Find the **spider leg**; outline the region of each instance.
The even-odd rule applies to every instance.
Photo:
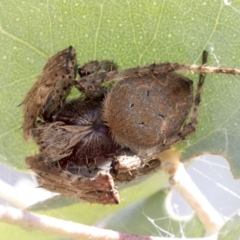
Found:
[[[161,162],[157,159],[153,159],[143,164],[143,160],[138,161],[135,156],[125,156],[124,159],[119,158],[120,160],[119,162],[118,173],[116,174],[111,173],[114,178],[115,183],[128,182],[134,180],[139,177],[144,176],[157,171],[160,167],[161,166]]]
[[[83,77],[102,72],[108,72],[113,71],[118,69],[118,66],[112,61],[106,60],[104,60],[100,62],[98,61],[91,61],[79,67],[78,70],[79,75],[81,78]]]
[[[61,61],[65,62],[60,69],[55,68],[55,78],[53,78],[54,84],[50,90],[49,88],[50,91],[43,106],[42,118],[47,121],[52,121],[54,120],[54,116],[56,113],[62,106],[71,89],[74,84],[74,80],[76,76],[77,67],[76,62],[76,54],[74,49],[70,46],[67,51],[65,56],[61,59]]]
[[[160,168],[161,162],[157,159],[151,159],[147,162],[145,162],[139,157],[133,154],[131,151],[127,150],[123,150],[120,155],[117,156],[112,162],[110,172],[113,177],[115,182],[118,183],[125,182],[129,182],[141,176],[147,175],[150,173],[155,171]]]
[[[201,99],[201,96],[205,79],[206,73],[201,73],[199,74],[199,78],[198,85],[196,95],[194,101],[193,109],[191,113],[190,120],[191,126],[192,124],[195,128],[197,124],[197,119],[199,107]],[[203,51],[202,58],[202,63],[203,67],[207,62],[207,59],[208,55],[207,51]]]
[[[74,48],[70,46],[66,49],[65,49],[54,55],[50,58],[44,67],[41,74],[35,83],[24,98],[23,103],[24,120],[23,125],[23,130],[25,139],[31,138],[31,129],[36,127],[36,119],[39,117],[46,121],[51,121],[54,115],[62,105],[65,99],[69,93],[74,83],[76,72],[77,61],[76,60],[76,54]]]
[[[126,79],[128,79],[130,75],[132,78],[139,77],[146,75],[151,75],[152,73],[159,74],[165,74],[170,72],[179,71],[188,71],[200,73],[220,73],[227,74],[240,75],[240,69],[229,68],[213,67],[207,66],[191,65],[176,63],[164,62],[166,63],[155,64],[155,63],[147,66],[141,67],[132,68],[124,70],[118,70],[112,69],[112,71],[105,71],[97,72],[93,75],[86,76],[77,81],[76,87],[83,90],[96,89],[100,88],[104,83],[110,85],[110,86],[115,84],[113,83]]]
[[[97,77],[102,76],[104,77],[106,73],[117,70],[118,66],[112,61],[106,60],[104,60],[100,62],[98,61],[91,61],[78,68],[78,72],[81,78],[80,80],[76,81],[76,87],[79,91],[84,93],[86,97],[91,98],[91,99],[96,98],[103,97],[106,92],[106,88],[103,86],[99,85],[99,81],[95,82],[94,79],[97,75]],[[88,88],[88,83],[90,80],[91,84]],[[101,83],[105,82],[103,78]]]
[[[181,132],[177,135],[168,140],[168,145],[167,143],[166,150],[169,146],[173,145],[182,140],[189,135],[193,133],[196,129],[198,118],[199,104],[200,106],[201,96],[205,79],[206,75],[206,73],[200,73],[199,76],[198,86],[197,89],[193,105],[191,114],[190,115],[190,122],[182,128]],[[203,68],[204,66],[207,62],[207,58],[208,54],[207,51],[203,51],[202,58],[202,64]],[[165,150],[164,148],[161,150]]]
[[[26,162],[29,167],[37,174],[37,179],[39,186],[53,192],[57,192],[67,196],[74,196],[80,199],[91,203],[108,204],[118,204],[120,200],[118,192],[115,188],[112,176],[108,173],[96,168],[92,169],[90,173],[88,168],[83,166],[69,167],[64,170],[60,168],[55,164],[51,164],[49,160],[49,162],[44,161],[47,156],[41,153],[37,154],[37,155],[26,158]]]

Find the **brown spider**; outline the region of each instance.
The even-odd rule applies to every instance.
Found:
[[[155,157],[161,152],[182,140],[194,132],[197,124],[197,114],[206,72],[224,72],[234,74],[239,74],[239,70],[206,67],[207,51],[203,52],[202,66],[168,63],[156,64],[124,70],[119,70],[116,64],[110,61],[92,61],[77,69],[76,51],[70,46],[50,58],[36,82],[27,94],[23,102],[24,119],[23,130],[25,139],[33,138],[38,146],[40,151],[37,155],[26,158],[26,163],[36,173],[39,185],[51,191],[76,197],[92,203],[111,204],[119,203],[119,195],[113,182],[127,182],[132,180],[137,176],[146,175],[160,166],[160,161]],[[201,72],[195,97],[193,95],[193,82],[189,79],[174,72],[176,70],[188,70]],[[70,101],[65,101],[73,85],[83,94],[79,97]],[[190,119],[189,123],[185,123],[191,109]],[[78,71],[80,79],[75,80]],[[104,165],[109,164],[106,170]]]

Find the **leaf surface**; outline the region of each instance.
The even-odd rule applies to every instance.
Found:
[[[107,59],[113,60],[123,69],[143,65],[168,61],[192,64],[201,62],[201,54],[204,49],[210,53],[208,65],[240,68],[240,33],[239,29],[240,17],[240,1],[234,1],[181,1],[165,0],[148,1],[144,0],[110,1],[99,0],[51,1],[13,1],[1,0],[0,5],[0,69],[1,73],[0,80],[1,87],[0,102],[0,162],[21,169],[25,169],[25,157],[36,153],[38,148],[32,143],[27,143],[23,140],[21,131],[22,117],[21,103],[26,93],[35,81],[45,63],[50,56],[70,45],[74,46],[77,50],[79,65],[94,59],[100,60]],[[228,158],[235,177],[240,177],[240,150],[239,146],[240,138],[240,107],[239,102],[240,76],[209,74],[206,79],[200,107],[199,120],[196,133],[179,146],[184,152],[183,159],[205,152],[210,152],[223,155]],[[85,217],[75,210],[71,212],[72,205],[55,211],[50,210],[45,213],[65,217],[70,220],[77,220],[84,222]],[[154,188],[148,190],[149,182],[145,181],[144,194],[131,195],[131,189],[122,192],[126,202],[123,207],[152,193]],[[101,218],[96,217],[96,212],[104,207],[92,207],[78,203],[77,208],[85,209],[89,207],[86,223],[91,224]],[[105,206],[102,216],[116,211],[115,207]],[[198,77],[189,73],[187,76],[194,80],[196,86]],[[1,229],[7,229],[6,225],[1,225]],[[155,192],[159,186],[154,186]]]

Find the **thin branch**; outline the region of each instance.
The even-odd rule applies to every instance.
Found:
[[[178,191],[181,195],[189,204],[191,206],[210,234],[215,234],[219,232],[220,228],[224,225],[224,221],[222,217],[214,208],[209,202],[207,199],[197,187],[188,174],[185,169],[183,164],[181,163],[180,163],[177,171],[174,176],[175,177],[170,178],[170,183],[173,188]]]
[[[182,71],[187,70],[192,72],[205,73],[219,73],[235,75],[240,75],[240,71],[239,69],[231,68],[213,67],[204,65],[202,66],[197,65],[193,64],[194,65],[188,65],[175,63],[171,63],[175,71],[176,70],[180,70]]]
[[[179,151],[167,150],[158,155],[161,162],[161,169],[168,174],[169,178],[169,182],[173,189],[177,190],[193,209],[205,227],[209,232],[209,233],[213,235],[218,233],[220,229],[224,224],[224,221],[222,217],[213,207],[202,193],[197,187],[189,175],[186,171],[184,165],[180,161],[181,155]]]
[[[141,236],[130,234],[116,232],[111,230],[101,229],[94,227],[86,226],[82,224],[76,223],[69,221],[62,220],[42,215],[36,214],[31,213],[26,211],[20,210],[13,208],[0,206],[0,221],[11,224],[20,226],[26,230],[32,231],[35,230],[41,230],[41,231],[76,239],[85,239],[106,240],[104,239],[113,240],[166,240],[170,238],[161,237]],[[217,236],[212,236],[205,238],[194,238],[194,240],[215,240]],[[182,238],[173,238],[176,240],[180,240]]]

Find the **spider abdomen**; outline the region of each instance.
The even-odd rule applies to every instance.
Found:
[[[104,102],[104,118],[111,131],[112,135],[116,142],[131,149],[136,152],[138,152],[144,149],[155,147],[156,145],[163,144],[166,140],[180,131],[179,127],[181,127],[186,119],[193,103],[193,96],[192,81],[181,75],[175,73],[159,74],[152,73],[143,76],[132,78],[122,80],[113,88],[107,96]]]

